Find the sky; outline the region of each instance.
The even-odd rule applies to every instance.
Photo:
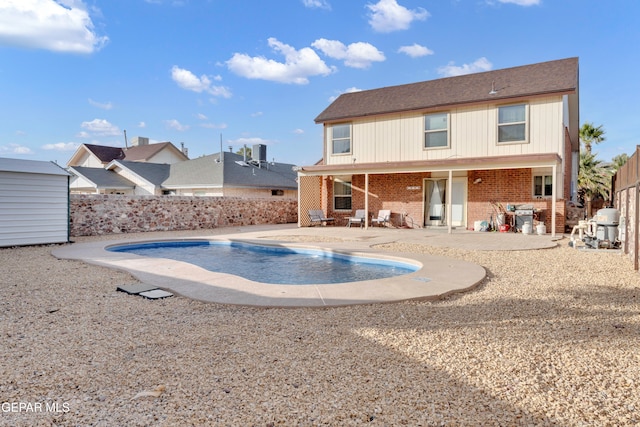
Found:
[[[604,126],[606,140],[593,149],[604,162],[622,153],[633,155],[638,139],[640,80],[640,3],[636,0],[331,0],[0,0],[0,157],[54,161],[64,166],[81,143],[123,147],[136,136],[148,137],[151,142],[171,141],[179,148],[183,142],[191,158],[258,144],[266,144],[268,159],[302,166],[316,163],[322,156],[322,126],[313,121],[339,94],[579,56],[580,76],[580,122]]]

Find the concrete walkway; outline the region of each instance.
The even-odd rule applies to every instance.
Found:
[[[419,299],[437,299],[449,294],[471,289],[480,283],[486,275],[484,268],[472,263],[451,258],[413,253],[389,253],[376,251],[373,246],[386,243],[406,243],[474,250],[499,250],[504,251],[541,249],[557,246],[557,241],[549,236],[460,231],[448,234],[446,230],[375,228],[318,227],[300,228],[294,225],[275,225],[225,228],[201,232],[140,233],[135,235],[114,236],[114,240],[92,241],[61,246],[51,252],[57,258],[82,260],[89,263],[127,271],[142,282],[187,297],[209,302],[243,305],[275,307],[317,307],[375,303]],[[421,267],[416,272],[391,278],[347,283],[314,285],[283,285],[259,283],[229,274],[212,272],[188,263],[163,259],[148,258],[122,252],[111,252],[106,249],[112,245],[163,240],[189,240],[194,239],[243,241],[262,244],[300,248],[318,248],[337,253],[372,257],[387,260],[402,260]]]

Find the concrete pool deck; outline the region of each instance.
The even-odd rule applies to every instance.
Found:
[[[388,243],[404,243],[474,250],[531,250],[555,247],[558,242],[549,235],[540,236],[509,233],[491,233],[456,231],[450,234],[442,230],[418,229],[368,228],[323,227],[301,228],[290,225],[236,227],[207,230],[200,232],[141,233],[136,235],[116,236],[112,239],[69,244],[54,249],[52,253],[56,258],[78,260],[129,272],[140,281],[186,297],[209,302],[240,305],[275,307],[321,307],[388,302],[416,299],[438,299],[450,294],[472,289],[484,279],[486,272],[482,266],[453,258],[413,253],[394,253],[378,251],[373,246]],[[229,274],[212,272],[188,263],[164,259],[147,258],[128,253],[107,251],[108,246],[165,240],[233,240],[272,245],[322,249],[329,251],[386,259],[403,260],[419,264],[423,267],[412,273],[385,279],[335,284],[311,285],[280,285],[259,283]]]

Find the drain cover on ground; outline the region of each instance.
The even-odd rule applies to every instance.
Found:
[[[157,289],[159,287],[151,285],[142,283],[133,284],[117,286],[117,290],[120,291],[125,292],[132,295],[140,294],[140,293]]]
[[[159,289],[154,289],[156,290],[152,290],[144,292],[139,293],[139,295],[149,299],[159,299],[173,296],[173,294],[169,292]]]

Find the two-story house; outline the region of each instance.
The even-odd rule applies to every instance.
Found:
[[[365,209],[368,217],[383,209],[392,210],[392,223],[403,226],[407,217],[419,226],[472,227],[476,221],[489,220],[497,205],[532,205],[552,233],[564,231],[565,202],[575,197],[579,147],[579,82],[577,57],[549,62],[345,94],[341,95],[314,120],[324,127],[323,161],[318,164],[299,168],[299,226],[308,225],[306,211],[322,208],[327,216],[339,219],[353,215],[356,209]]]

